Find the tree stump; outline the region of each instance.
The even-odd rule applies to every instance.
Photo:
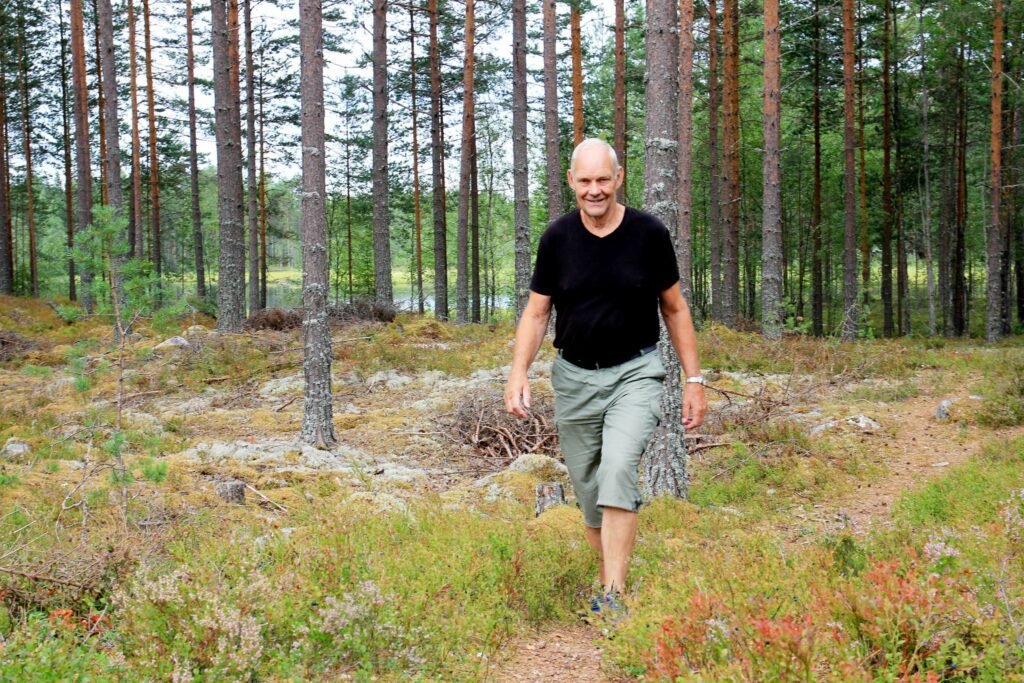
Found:
[[[562,483],[550,482],[545,482],[537,485],[536,490],[536,502],[535,513],[537,517],[547,509],[553,506],[566,504],[564,489]]]
[[[223,482],[217,484],[216,489],[217,495],[229,503],[245,504],[245,493],[246,483],[238,480],[231,480]]]

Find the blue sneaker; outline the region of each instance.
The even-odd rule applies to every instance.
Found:
[[[613,628],[628,617],[628,611],[621,599],[621,595],[617,591],[606,594],[600,594],[592,598],[589,612],[584,619],[587,623],[599,627],[604,635],[609,635]]]

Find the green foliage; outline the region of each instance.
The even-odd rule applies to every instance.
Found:
[[[156,484],[162,482],[167,478],[168,468],[168,463],[165,461],[155,461],[149,459],[142,463],[142,474],[145,479]]]
[[[12,486],[16,484],[20,481],[16,475],[0,472],[0,487]]]
[[[55,305],[53,308],[62,321],[70,325],[82,319],[84,311],[78,306]]]
[[[37,378],[48,378],[52,377],[53,372],[51,368],[27,364],[21,367],[21,372],[27,376]]]
[[[983,400],[977,415],[978,423],[990,427],[1003,427],[1024,424],[1024,359],[1012,361],[1008,366],[1004,364],[988,373],[988,383],[983,390]]]

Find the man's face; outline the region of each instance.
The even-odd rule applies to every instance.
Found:
[[[622,170],[614,171],[610,156],[607,151],[599,146],[585,148],[579,151],[574,167],[568,171],[568,183],[574,191],[578,205],[582,212],[593,218],[598,219],[606,217],[615,205],[615,194],[622,182]]]

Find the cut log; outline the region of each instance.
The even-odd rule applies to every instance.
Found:
[[[223,482],[217,484],[216,489],[217,495],[227,502],[230,503],[244,504],[246,486],[245,482],[237,480],[232,480]]]
[[[566,504],[564,489],[562,483],[550,482],[545,482],[537,485],[536,490],[536,505],[535,512],[536,516],[541,515],[544,511],[553,506]]]

